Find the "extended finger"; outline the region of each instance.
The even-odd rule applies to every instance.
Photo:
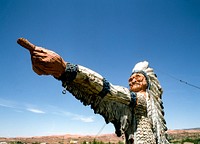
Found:
[[[34,50],[36,46],[28,41],[27,39],[23,38],[19,38],[17,41],[18,44],[27,49],[31,52],[34,51]]]

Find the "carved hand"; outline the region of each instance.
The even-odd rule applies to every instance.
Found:
[[[18,44],[25,48],[29,50],[31,55],[32,65],[33,70],[39,75],[51,75],[57,78],[61,76],[61,74],[65,72],[66,64],[66,62],[62,59],[63,58],[54,52],[41,47],[36,46],[31,43],[26,39],[22,38],[19,38],[17,41]]]

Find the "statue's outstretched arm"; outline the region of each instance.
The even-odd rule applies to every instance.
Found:
[[[120,86],[116,86],[109,83],[106,79],[96,72],[93,71],[88,68],[79,65],[75,65],[68,63],[70,62],[65,62],[63,58],[54,52],[50,50],[37,46],[31,43],[26,39],[20,37],[17,41],[18,44],[25,48],[29,51],[31,55],[32,67],[35,72],[39,75],[51,75],[58,79],[62,81],[64,87],[65,87],[73,82],[72,81],[78,85],[79,85],[80,89],[82,88],[86,89],[88,94],[97,94],[103,97],[107,96],[106,98],[123,103],[127,105],[129,105],[131,99],[129,90],[126,88]]]

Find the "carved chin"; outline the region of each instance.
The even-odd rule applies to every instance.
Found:
[[[137,86],[139,85],[130,87],[130,90],[134,92],[140,92],[138,91],[142,90],[141,86]]]

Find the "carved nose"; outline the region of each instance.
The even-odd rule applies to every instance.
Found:
[[[134,79],[133,78],[132,83],[135,83],[136,81],[136,79]]]

